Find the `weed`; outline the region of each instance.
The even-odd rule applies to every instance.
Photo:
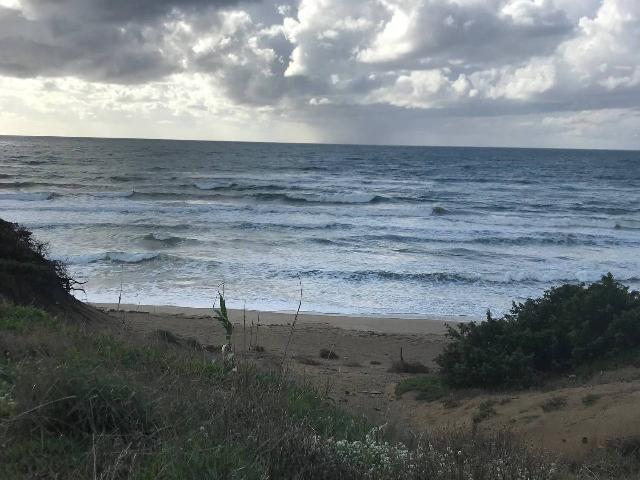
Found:
[[[558,396],[554,396],[547,399],[541,404],[541,407],[544,412],[549,412],[559,410],[563,408],[567,405],[567,401],[565,397]]]
[[[304,365],[315,366],[320,365],[320,362],[312,358],[304,356],[297,356],[295,357],[294,357],[298,362]]]
[[[403,360],[399,361],[394,361],[389,371],[393,373],[409,373],[413,374],[420,373],[430,373],[431,369],[420,362],[407,362]]]
[[[582,402],[586,407],[591,406],[595,404],[601,397],[601,395],[597,394],[588,394],[582,398]]]
[[[319,354],[320,358],[333,360],[334,359],[338,359],[339,357],[333,349],[322,348]]]
[[[34,307],[6,305],[0,304],[0,330],[20,333],[24,333],[38,325],[53,329],[58,326],[58,322],[45,312]]]
[[[219,308],[214,310],[214,318],[217,322],[221,324],[225,331],[225,335],[226,339],[228,345],[231,345],[231,341],[233,332],[233,325],[229,319],[223,294],[219,292],[218,294],[219,298]]]
[[[356,368],[362,367],[361,363],[360,363],[356,361],[345,361],[343,365],[347,367],[351,367]]]
[[[452,395],[449,395],[442,399],[441,400],[442,405],[447,409],[458,408],[461,404],[459,399]]]
[[[472,416],[472,420],[475,425],[494,416],[498,414],[497,413],[493,406],[497,403],[493,400],[486,400],[479,404],[477,409]]]
[[[451,393],[451,390],[445,385],[440,377],[436,375],[424,375],[420,376],[404,379],[397,384],[395,391],[396,395],[400,396],[405,393],[411,391],[417,392],[417,399],[431,401],[437,400]]]
[[[73,437],[91,436],[93,434],[115,434],[135,438],[151,434],[156,422],[151,404],[122,377],[102,371],[89,370],[82,366],[68,364],[60,367],[52,365],[40,365],[39,372],[29,375],[34,378],[28,391],[20,382],[15,391],[15,400],[29,413],[21,416],[20,421],[26,428],[43,429],[51,433]]]

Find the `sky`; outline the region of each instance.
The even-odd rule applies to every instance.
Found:
[[[0,134],[162,138],[255,141],[640,149],[640,0],[33,0],[0,0]]]

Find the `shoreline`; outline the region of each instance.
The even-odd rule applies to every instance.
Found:
[[[456,324],[468,321],[477,321],[482,319],[472,317],[451,315],[382,315],[330,314],[307,312],[300,312],[296,323],[310,325],[325,325],[349,330],[362,331],[370,331],[389,334],[430,334],[443,335],[446,331],[445,324]],[[211,316],[212,308],[183,307],[166,305],[121,304],[120,309],[127,312],[146,313],[157,315],[165,315],[191,317],[202,317]],[[231,320],[236,324],[242,324],[245,313],[247,324],[256,323],[259,315],[260,325],[291,325],[296,311],[286,312],[260,311],[253,310],[228,309]],[[106,310],[117,309],[117,303],[89,303],[94,307]]]

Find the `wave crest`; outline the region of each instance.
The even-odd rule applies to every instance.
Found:
[[[17,193],[12,193],[0,194],[0,200],[19,201],[44,201],[51,200],[59,195],[52,192],[19,192]]]
[[[189,241],[191,240],[183,237],[151,233],[148,234],[143,236],[142,239],[143,241],[148,242],[155,245],[170,247],[176,246],[185,242]]]
[[[126,263],[135,264],[153,260],[159,257],[159,254],[154,252],[148,252],[136,253],[116,251],[109,252],[103,252],[87,254],[73,255],[63,255],[50,257],[53,260],[60,261],[69,265],[83,265],[101,262]]]

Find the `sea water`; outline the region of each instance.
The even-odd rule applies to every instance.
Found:
[[[352,314],[444,314],[480,316],[489,308],[497,314],[509,310],[512,301],[540,295],[546,288],[566,282],[592,282],[608,271],[632,288],[640,289],[640,152],[611,151],[411,147],[15,137],[0,137],[0,217],[29,227],[38,239],[49,243],[49,257],[66,262],[71,273],[86,283],[81,299],[96,302],[117,302],[122,284],[122,302],[209,307],[222,283],[230,306],[270,310],[291,310],[297,307],[300,281],[303,289],[303,311]]]

